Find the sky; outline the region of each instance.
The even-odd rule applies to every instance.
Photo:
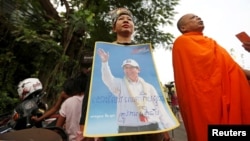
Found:
[[[237,63],[244,68],[250,69],[250,53],[244,50],[241,43],[234,35],[238,33],[244,31],[250,36],[250,0],[180,0],[179,5],[175,7],[175,12],[179,13],[174,16],[173,26],[163,28],[163,30],[167,31],[171,33],[176,37],[181,35],[177,29],[176,24],[178,19],[183,15],[188,13],[192,13],[198,16],[203,20],[205,27],[204,31],[204,35],[212,38],[215,40],[230,53]],[[173,76],[172,61],[171,51],[166,50],[162,49],[156,49],[153,53],[159,80],[164,84],[174,80]],[[233,54],[229,51],[233,48]]]

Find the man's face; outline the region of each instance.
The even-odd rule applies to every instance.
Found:
[[[134,25],[133,20],[129,15],[123,14],[125,15],[122,15],[118,17],[116,22],[113,28],[113,31],[117,33],[118,34],[122,33],[126,33],[128,34],[129,32],[130,36],[134,31]]]
[[[139,72],[140,72],[140,69],[137,67],[132,66],[132,65],[127,64],[123,66],[123,69],[125,74],[130,80],[135,81],[137,80]]]
[[[204,26],[203,22],[200,17],[197,16],[193,14],[186,14],[188,15],[184,15],[181,20],[181,27],[180,27],[183,33],[190,32],[202,32],[204,28]]]

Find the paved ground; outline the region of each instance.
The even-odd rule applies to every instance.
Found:
[[[171,141],[187,141],[187,138],[185,129],[183,123],[181,122],[179,127],[175,129],[174,130],[169,132],[169,134],[171,137]]]

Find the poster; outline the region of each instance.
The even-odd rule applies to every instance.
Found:
[[[96,42],[93,58],[92,72],[90,88],[86,122],[83,136],[92,137],[121,136],[164,132],[171,130],[179,126],[179,122],[175,117],[167,103],[166,98],[164,97],[156,71],[151,50],[151,44],[128,45],[128,46],[104,42]]]

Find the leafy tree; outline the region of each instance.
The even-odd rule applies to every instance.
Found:
[[[128,7],[136,18],[136,32],[133,39],[138,43],[151,42],[154,48],[160,45],[165,47],[172,42],[173,36],[171,33],[166,33],[158,28],[161,26],[168,26],[172,25],[172,21],[175,14],[174,7],[178,4],[179,0],[115,0],[39,0],[35,1],[21,0],[17,1],[12,1],[15,9],[10,16],[0,15],[0,22],[2,27],[0,33],[1,37],[0,60],[0,77],[1,81],[0,84],[1,88],[0,92],[6,92],[9,97],[16,97],[16,90],[15,86],[22,80],[29,77],[37,77],[42,81],[45,91],[48,93],[47,98],[52,102],[57,97],[57,93],[61,90],[61,86],[65,79],[77,75],[80,71],[81,66],[86,65],[91,65],[91,60],[85,59],[87,57],[92,56],[95,41],[105,41],[109,42],[115,40],[115,36],[111,30],[111,20],[108,13],[118,7]],[[66,10],[59,12],[57,10],[58,6]],[[1,2],[8,0],[1,0]]]

